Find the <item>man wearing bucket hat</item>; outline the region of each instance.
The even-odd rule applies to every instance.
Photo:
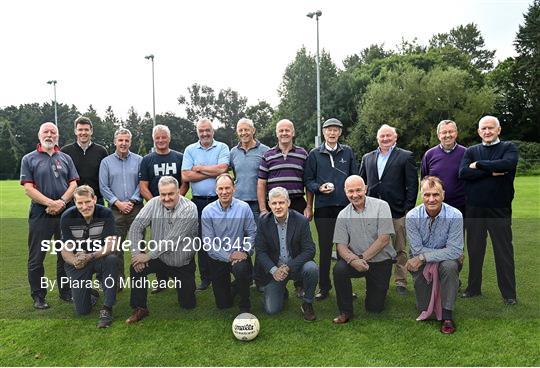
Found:
[[[329,275],[330,271],[334,231],[336,219],[341,210],[349,204],[344,191],[344,184],[347,177],[354,174],[358,171],[356,158],[351,148],[338,142],[342,132],[343,125],[338,119],[330,118],[324,122],[323,127],[324,142],[309,153],[304,174],[304,182],[309,191],[308,196],[308,207],[313,206],[313,197],[315,197],[315,208],[314,217],[319,239],[319,291],[316,295],[316,300],[325,300],[332,287]]]

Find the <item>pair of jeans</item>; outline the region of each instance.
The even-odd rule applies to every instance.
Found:
[[[264,287],[264,308],[267,314],[278,314],[283,308],[284,296],[287,283],[290,279],[290,277],[282,281],[277,281],[273,279]],[[301,281],[303,284],[305,293],[303,299],[304,302],[309,303],[313,303],[314,299],[315,291],[317,285],[319,269],[317,265],[314,261],[308,261],[303,265],[299,275],[292,275],[296,281]]]

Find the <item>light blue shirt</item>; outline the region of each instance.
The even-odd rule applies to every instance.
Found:
[[[204,208],[201,216],[202,236],[202,244],[209,243],[211,247],[207,254],[213,259],[225,262],[230,262],[230,255],[235,251],[247,251],[250,255],[254,253],[256,230],[256,226],[253,214],[248,204],[240,200],[234,198],[228,208],[223,208],[218,200],[209,204]]]
[[[236,182],[236,191],[234,197],[246,201],[257,201],[257,184],[259,167],[261,159],[264,153],[269,150],[269,147],[257,141],[256,145],[246,151],[242,148],[240,144],[232,148],[230,152],[230,166],[234,173]]]
[[[385,166],[393,150],[396,146],[396,144],[394,144],[389,150],[386,154],[382,154],[379,146],[378,150],[377,159],[377,163],[378,175],[379,179],[381,178],[385,168]]]
[[[190,170],[197,165],[206,165],[229,164],[230,158],[229,149],[227,145],[214,139],[210,147],[206,148],[201,145],[199,141],[188,146],[185,150],[182,165],[182,170]],[[191,182],[191,187],[192,195],[197,196],[215,196],[215,178],[208,178],[200,181]]]
[[[454,260],[459,258],[463,253],[463,220],[461,212],[455,208],[443,202],[442,207],[438,215],[433,219],[428,215],[423,204],[416,207],[407,213],[406,218],[406,231],[410,246],[412,256],[417,256],[423,254],[427,262],[438,262],[446,260]]]
[[[291,259],[288,250],[286,241],[287,237],[288,214],[283,224],[281,223],[274,217],[275,222],[277,227],[280,246],[280,251],[279,264],[287,264]]]
[[[132,152],[128,152],[127,156],[122,160],[116,152],[104,158],[100,163],[99,176],[99,185],[102,196],[106,199],[110,206],[117,200],[124,201],[132,200],[137,201],[141,201],[139,182],[139,167],[142,160],[141,156]]]

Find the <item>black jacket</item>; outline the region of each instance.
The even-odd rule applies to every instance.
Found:
[[[263,287],[274,278],[269,272],[273,267],[278,265],[280,253],[280,246],[277,227],[272,213],[268,213],[259,218],[256,240],[255,242],[256,246],[256,278]],[[299,277],[303,265],[307,262],[313,260],[315,253],[315,245],[312,238],[308,219],[296,211],[289,209],[287,228],[287,245],[289,254],[292,259],[289,264],[291,278],[295,279]]]
[[[418,191],[418,180],[417,165],[411,152],[397,147],[395,147],[389,157],[381,178],[379,180],[377,166],[378,149],[364,155],[361,162],[360,175],[364,180],[369,189],[366,195],[384,200],[389,204],[393,218],[398,218],[402,217],[411,209],[415,207]]]

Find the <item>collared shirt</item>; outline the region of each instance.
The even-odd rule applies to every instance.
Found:
[[[124,202],[131,200],[139,202],[141,199],[139,183],[139,170],[142,159],[140,155],[128,151],[127,156],[123,159],[115,152],[101,161],[99,172],[99,181],[100,191],[111,207],[117,200]]]
[[[291,259],[287,246],[286,239],[287,241],[287,239],[288,213],[284,222],[278,221],[274,215],[274,219],[278,232],[279,241],[280,247],[280,254],[278,263],[279,265],[283,264],[287,264]],[[272,269],[271,272],[273,274]]]
[[[455,142],[452,148],[448,149],[445,149],[442,144],[439,144],[440,149],[444,151],[445,153],[449,153],[453,151],[458,145],[458,144],[459,143]]]
[[[230,154],[230,166],[234,173],[236,184],[236,191],[234,195],[235,197],[244,201],[257,201],[257,176],[261,159],[264,153],[269,150],[269,147],[257,141],[255,146],[246,151],[241,145],[240,143],[231,149]]]
[[[87,149],[91,147],[89,146],[92,146],[93,142],[91,140],[86,147],[84,147],[77,141],[74,143],[77,144],[83,152],[85,154]]]
[[[379,199],[365,196],[365,206],[363,211],[357,211],[351,203],[341,211],[337,218],[334,233],[333,242],[339,244],[346,244],[354,254],[359,255],[368,249],[379,236],[384,235],[391,235],[395,233],[394,230],[390,208],[387,202]],[[369,261],[372,262],[379,262],[396,258],[396,253],[390,242]]]
[[[94,191],[98,199],[101,200],[102,196],[99,186],[99,170],[101,161],[109,155],[106,148],[101,145],[94,143],[92,143],[84,150],[76,140],[74,143],[62,147],[61,151],[67,154],[71,157],[79,175],[79,180],[77,180],[77,185],[89,185]]]
[[[291,198],[304,196],[304,183],[303,178],[307,157],[308,155],[304,148],[293,145],[292,149],[286,154],[282,152],[278,145],[268,150],[263,156],[259,168],[258,178],[267,181],[267,192],[276,187],[283,187],[287,190]]]
[[[185,150],[181,170],[191,170],[195,166],[201,165],[206,166],[206,165],[229,164],[230,160],[230,154],[228,146],[224,143],[214,140],[208,148],[203,147],[199,141],[189,145]],[[202,180],[191,182],[191,191],[194,196],[215,196],[215,178],[213,177]]]
[[[236,251],[243,251],[247,252],[251,255],[254,251],[256,231],[256,226],[253,214],[248,204],[233,197],[231,204],[227,208],[223,208],[219,200],[217,200],[207,205],[202,212],[201,219],[203,244],[208,241],[211,246],[208,255],[213,259],[229,263],[231,254]]]
[[[385,166],[393,150],[396,146],[396,142],[389,150],[386,154],[383,154],[380,149],[380,147],[377,148],[378,153],[377,156],[377,166],[379,179],[381,178],[385,168]]]
[[[324,143],[326,150],[330,151],[328,152],[333,152],[337,150],[339,146],[338,145],[337,143],[336,146],[334,148],[330,147],[326,142]]]
[[[141,248],[144,244],[148,244],[147,251],[152,259],[159,259],[169,266],[180,267],[187,265],[194,256],[195,238],[197,237],[198,225],[198,216],[197,209],[194,203],[182,196],[180,196],[178,204],[172,209],[166,208],[161,202],[160,197],[155,197],[148,201],[135,218],[130,228],[128,237],[131,242],[132,254],[135,255],[141,252]],[[145,243],[143,240],[145,235],[145,231],[148,226],[151,226],[152,242]]]
[[[424,204],[422,204],[409,211],[406,217],[406,231],[410,246],[410,252],[414,257],[423,254],[427,262],[438,262],[446,260],[454,260],[459,258],[463,253],[463,220],[461,212],[455,208],[443,202],[442,207],[438,215],[432,219],[427,213]]]
[[[482,142],[482,145],[485,146],[492,146],[497,144],[500,143],[500,139],[498,137],[497,139],[490,143]]]
[[[107,237],[116,235],[114,218],[111,209],[96,204],[92,218],[88,223],[87,221],[75,206],[68,209],[62,214],[60,222],[62,239],[65,242],[69,240],[79,241],[79,244],[75,243],[73,251],[74,253],[79,250],[84,251],[88,253],[102,250],[106,246],[104,241]],[[88,238],[91,242],[85,242]]]
[[[27,154],[21,159],[20,184],[31,183],[42,194],[51,199],[55,200],[60,199],[67,189],[71,181],[79,180],[79,176],[72,159],[69,155],[60,151],[58,147],[55,147],[53,154],[50,155],[42,149],[39,143],[37,149]]]

